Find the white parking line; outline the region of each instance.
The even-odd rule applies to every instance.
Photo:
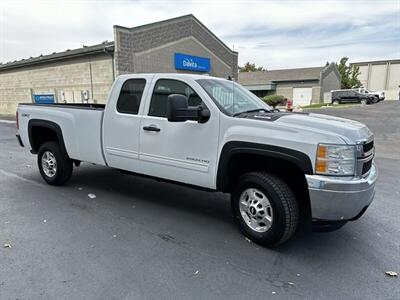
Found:
[[[43,187],[43,184],[40,183],[29,179],[27,179],[14,173],[9,172],[3,169],[0,169],[0,174],[5,175],[5,176],[17,179],[21,181],[27,182],[37,186]]]
[[[1,120],[0,118],[0,123],[15,124],[16,122],[15,121],[7,120]]]

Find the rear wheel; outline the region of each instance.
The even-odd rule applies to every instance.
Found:
[[[237,182],[236,187],[231,196],[232,212],[242,232],[253,241],[262,245],[269,246],[285,242],[293,235],[297,228],[299,217],[299,210],[297,202],[293,193],[287,184],[280,178],[272,174],[264,172],[251,172],[241,176]]]
[[[367,103],[369,102],[365,99],[361,99],[360,103],[363,105],[369,104]]]
[[[335,105],[339,105],[340,103],[340,101],[338,100],[333,100],[332,104],[333,103]]]
[[[54,142],[45,142],[40,148],[38,152],[37,162],[41,175],[46,182],[51,185],[62,185],[69,180],[72,174],[73,166],[72,161],[60,148],[58,143]]]

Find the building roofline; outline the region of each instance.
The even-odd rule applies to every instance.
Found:
[[[387,62],[394,63],[400,63],[400,59],[390,59],[386,60],[381,60],[367,61],[355,62],[351,62],[350,65],[359,65],[372,64],[376,64],[389,63]]]
[[[325,66],[316,66],[314,67],[306,67],[290,68],[277,69],[262,71],[255,71],[258,72],[264,72],[281,71],[296,70],[313,69],[321,69],[321,70],[325,68]]]
[[[191,19],[193,20],[197,23],[204,29],[218,42],[225,48],[232,53],[237,54],[238,54],[238,52],[233,50],[230,48],[207,27],[192,14],[188,14],[181,16],[177,17],[159,21],[133,27],[127,27],[119,25],[115,25],[112,27],[117,28],[128,31],[130,31],[128,32],[145,30],[149,28],[158,26],[186,19]]]
[[[152,27],[158,26],[163,24],[190,18],[195,18],[194,15],[190,14],[186,14],[188,15],[184,15],[168,19],[158,21],[141,25],[136,26],[132,27],[128,27],[119,25],[115,25],[112,27],[117,27],[121,29],[129,30],[130,31],[135,30],[139,30],[146,29]]]
[[[298,82],[303,82],[316,81],[320,81],[320,78],[306,78],[304,79],[286,79],[270,80],[270,82],[275,83],[279,82],[277,83]]]
[[[68,50],[61,52],[55,52],[51,54],[45,55],[41,55],[37,57],[32,57],[28,59],[24,59],[4,64],[0,64],[0,71],[8,70],[12,69],[45,63],[61,60],[68,58],[73,58],[102,53],[114,53],[114,41],[110,42],[106,42],[90,46],[86,46],[79,48]]]
[[[297,83],[302,83],[321,82],[323,77],[323,73],[329,68],[335,68],[331,65],[329,66],[310,67],[302,68],[278,69],[273,70],[261,71],[239,73],[239,81],[242,85],[247,86],[254,86],[258,84],[266,84],[270,83],[274,84]]]
[[[283,69],[265,70],[261,71],[245,72],[239,72],[239,74],[242,73],[240,74],[252,73],[265,74],[277,71],[290,71],[303,70],[316,69],[320,69],[320,73],[327,67],[323,66],[325,67],[313,67],[297,68]],[[303,81],[305,80],[304,79],[294,80],[289,80],[283,79],[285,80],[281,80],[277,79],[279,80],[270,80],[271,82],[278,81]],[[310,78],[305,79],[306,80],[320,80],[320,76],[313,78],[312,77]]]

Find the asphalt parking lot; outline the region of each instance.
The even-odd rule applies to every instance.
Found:
[[[400,278],[388,277],[385,272],[391,270],[400,273],[400,102],[385,101],[375,105],[361,107],[320,109],[311,111],[346,117],[366,123],[375,134],[376,158],[379,174],[375,200],[361,219],[331,233],[311,233],[302,228],[290,242],[271,250],[248,242],[237,229],[231,216],[228,196],[217,193],[209,193],[143,178],[123,175],[115,170],[84,164],[75,170],[71,181],[64,187],[50,187],[43,182],[36,167],[36,157],[18,145],[15,136],[15,124],[0,123],[0,299],[192,299],[230,298],[235,299],[400,299]],[[3,244],[10,244],[12,248],[4,248]],[[90,198],[87,194],[94,194],[96,198]]]

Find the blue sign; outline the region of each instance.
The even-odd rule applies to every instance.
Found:
[[[38,95],[34,95],[34,102],[40,104],[51,104],[55,102],[55,98],[53,94],[42,94]]]
[[[210,60],[209,58],[193,56],[185,54],[179,53],[175,53],[175,69],[182,70],[186,70],[200,72],[209,72],[211,64],[210,65]]]

